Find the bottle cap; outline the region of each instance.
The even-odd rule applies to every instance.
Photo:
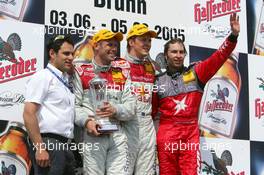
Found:
[[[26,129],[23,123],[18,122],[14,121],[11,121],[9,124],[9,128],[13,128],[22,132],[26,135],[27,135]]]

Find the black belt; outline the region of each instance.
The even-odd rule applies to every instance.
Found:
[[[44,137],[52,138],[57,140],[61,142],[62,143],[66,143],[70,144],[72,140],[73,139],[70,139],[66,137],[56,134],[52,133],[41,133],[41,136]]]

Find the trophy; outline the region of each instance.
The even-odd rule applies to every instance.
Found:
[[[97,74],[90,82],[90,88],[93,106],[94,111],[95,115],[95,119],[97,124],[101,125],[97,130],[102,133],[107,133],[115,131],[119,130],[118,129],[118,128],[115,122],[116,121],[112,121],[107,117],[102,118],[99,116],[97,116],[95,111],[98,109],[99,109],[104,106],[104,103],[107,102],[107,80],[99,77]]]

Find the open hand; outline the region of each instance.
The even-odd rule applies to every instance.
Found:
[[[230,24],[231,30],[233,35],[238,36],[239,32],[240,32],[240,28],[239,17],[236,13],[234,13],[230,15]]]

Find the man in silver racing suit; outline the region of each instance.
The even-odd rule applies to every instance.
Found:
[[[94,48],[94,58],[90,64],[82,60],[75,60],[75,74],[73,82],[74,89],[74,93],[76,97],[75,108],[76,106],[76,114],[75,123],[79,126],[84,128],[88,132],[84,132],[84,139],[85,147],[83,155],[84,163],[84,174],[95,175],[122,175],[128,174],[128,170],[130,165],[128,157],[128,140],[124,125],[129,125],[129,120],[133,120],[135,116],[136,99],[130,90],[129,70],[127,69],[128,65],[127,61],[123,59],[116,59],[118,44],[123,38],[122,33],[114,33],[108,30],[105,29],[101,30],[93,36]],[[107,94],[108,102],[105,103],[104,106],[94,112],[93,107],[94,101],[92,101],[90,85],[90,81],[97,75],[101,78],[107,80]],[[118,131],[114,131],[106,134],[99,131],[100,125],[95,121],[94,116],[95,114],[100,117],[108,117],[110,121],[118,126]]]

